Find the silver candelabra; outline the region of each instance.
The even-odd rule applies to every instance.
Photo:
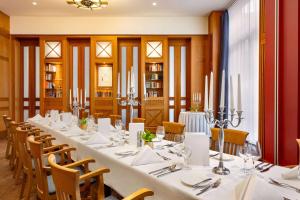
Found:
[[[130,123],[132,123],[133,115],[134,106],[142,105],[141,104],[141,102],[137,100],[137,98],[135,96],[135,91],[134,87],[130,87],[129,94],[128,92],[127,99],[123,100],[122,99],[120,94],[119,93],[117,97],[118,103],[119,105],[124,106],[128,106],[126,105],[130,106]]]
[[[218,144],[219,142],[219,154],[220,158],[219,161],[219,165],[213,168],[213,173],[221,175],[226,175],[230,174],[230,170],[228,168],[224,167],[223,159],[224,139],[224,127],[226,127],[229,125],[235,128],[239,126],[243,118],[242,117],[242,112],[244,111],[235,111],[235,109],[230,109],[230,119],[224,119],[224,113],[225,107],[220,107],[220,109],[219,113],[220,119],[215,119],[212,109],[205,110],[205,118],[208,124],[211,125],[215,125],[219,127],[220,128],[219,135]],[[235,115],[237,115],[237,121],[235,122],[234,123]]]
[[[86,102],[83,103],[85,104],[80,104],[78,101],[74,100],[72,106],[70,103],[70,108],[73,114],[73,115],[77,116],[78,120],[79,118],[80,110],[85,109],[86,107]]]

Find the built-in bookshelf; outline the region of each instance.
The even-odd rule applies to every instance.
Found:
[[[46,62],[45,65],[45,97],[48,98],[62,98],[62,80],[63,82],[62,73],[62,63],[52,62]]]
[[[150,97],[163,97],[163,63],[146,63],[146,88],[147,96]]]

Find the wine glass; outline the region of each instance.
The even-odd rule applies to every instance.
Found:
[[[165,131],[163,126],[158,126],[156,132],[156,136],[161,142],[162,140],[165,136]]]
[[[192,152],[191,148],[187,146],[183,146],[181,153],[183,157],[184,161],[183,164],[183,168],[186,169],[191,169],[191,168],[188,163],[189,160],[192,154]]]
[[[238,155],[241,159],[242,157],[243,163],[243,167],[241,169],[243,173],[248,174],[249,170],[250,172],[251,167],[249,166],[250,156],[250,149],[248,145],[249,144],[244,144],[244,146],[240,147],[238,151]]]
[[[115,123],[115,127],[118,132],[120,132],[121,129],[122,131],[123,124],[122,120],[116,120]]]

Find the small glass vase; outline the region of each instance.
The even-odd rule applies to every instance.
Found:
[[[148,145],[149,147],[153,149],[154,145],[153,142],[144,141],[144,145]]]
[[[80,128],[83,130],[87,130],[87,124],[80,124]]]

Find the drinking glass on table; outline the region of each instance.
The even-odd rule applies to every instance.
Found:
[[[161,142],[162,140],[165,136],[165,130],[163,126],[158,126],[156,132],[156,136]]]
[[[192,154],[191,148],[187,146],[183,146],[181,153],[184,160],[183,167],[183,169],[191,169],[191,168],[188,163],[190,158]]]
[[[246,143],[239,151],[239,155],[243,160],[244,161],[242,171],[247,174],[254,172],[255,166],[255,162],[259,160],[261,158],[262,154],[261,155],[261,150],[259,142],[254,143],[256,144]]]
[[[118,132],[120,132],[122,130],[123,124],[122,120],[116,120],[115,123],[115,127]]]

